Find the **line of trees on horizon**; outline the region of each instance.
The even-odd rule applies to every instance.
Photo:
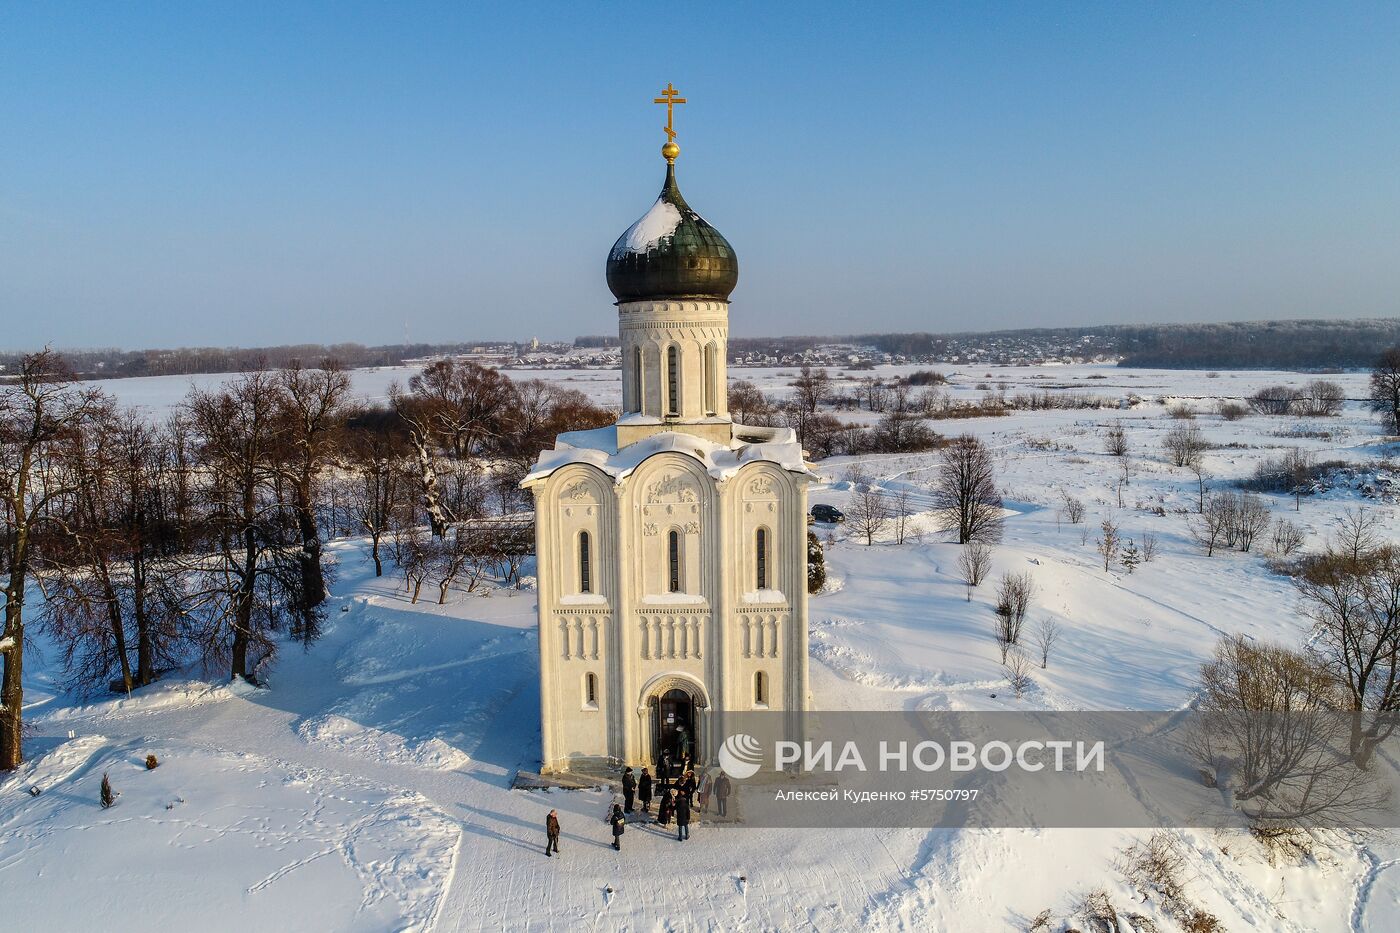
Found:
[[[1335,370],[1370,366],[1376,347],[1400,344],[1400,319],[1385,318],[1360,320],[1293,320],[1213,323],[1114,325],[948,333],[918,332],[812,336],[730,337],[729,350],[733,359],[753,355],[796,356],[832,343],[865,346],[914,361],[939,362],[978,346],[1002,354],[1019,345],[1021,356],[1047,344],[1071,347],[1088,339],[1093,356],[1118,356],[1121,366],[1159,368]],[[257,348],[209,347],[127,350],[111,348],[60,351],[68,368],[83,378],[98,378],[245,372],[261,367],[282,368],[307,360],[336,359],[346,368],[397,366],[409,361],[466,353],[477,346],[510,341],[482,341],[368,346],[356,343],[283,345]],[[608,334],[576,337],[572,344],[580,349],[616,347],[617,338]],[[0,351],[0,381],[13,377],[26,353]]]

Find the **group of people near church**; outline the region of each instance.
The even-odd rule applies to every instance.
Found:
[[[622,780],[623,803],[612,803],[605,820],[610,828],[613,848],[619,852],[630,814],[636,813],[636,805],[640,803],[640,812],[650,818],[653,799],[659,801],[654,823],[668,829],[674,819],[679,842],[690,838],[690,824],[695,813],[708,814],[712,799],[719,817],[726,817],[733,783],[721,769],[703,770],[698,778],[689,759],[683,759],[678,767],[672,766],[667,755],[654,776],[643,766],[639,777],[630,766],[623,769]],[[560,829],[557,811],[551,809],[546,820],[546,856],[557,854]]]

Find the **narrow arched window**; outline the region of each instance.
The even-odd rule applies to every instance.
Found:
[[[592,580],[591,541],[588,531],[583,531],[579,533],[578,546],[579,592],[584,594],[593,593]]]
[[[717,394],[716,371],[716,350],[714,344],[706,345],[704,353],[704,366],[703,371],[705,407],[707,415],[715,415],[717,407],[716,400]]]
[[[596,674],[590,672],[585,675],[584,692],[584,702],[586,707],[597,709],[597,681]]]
[[[757,528],[755,535],[755,553],[756,589],[763,590],[768,588],[768,532],[766,528]]]
[[[680,375],[680,364],[678,347],[672,345],[667,352],[667,413],[673,416],[678,416],[681,409],[679,397]]]
[[[760,706],[767,705],[767,680],[765,672],[756,672],[754,680],[754,704]]]
[[[679,531],[673,529],[668,534],[668,556],[669,592],[676,593],[681,592],[680,541]]]
[[[633,405],[631,411],[640,412],[644,411],[643,386],[643,351],[641,347],[636,347],[634,351],[632,382]]]

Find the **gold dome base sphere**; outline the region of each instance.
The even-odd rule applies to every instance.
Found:
[[[662,147],[661,152],[664,158],[669,162],[674,162],[680,151],[680,147],[672,141],[668,141]]]

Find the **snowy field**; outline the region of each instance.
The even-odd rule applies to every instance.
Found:
[[[358,541],[336,541],[329,550],[339,566],[327,635],[308,651],[287,644],[265,690],[234,686],[189,671],[128,699],[80,699],[59,689],[55,653],[37,641],[28,666],[29,761],[0,787],[0,930],[683,930],[818,929],[1023,930],[1045,908],[1062,920],[1088,889],[1106,888],[1119,908],[1152,916],[1163,931],[1180,929],[1151,904],[1140,904],[1113,866],[1119,850],[1144,834],[1130,831],[722,830],[698,826],[690,842],[636,825],[613,853],[602,820],[611,796],[596,791],[512,792],[514,770],[537,767],[539,737],[535,602],[529,589],[453,595],[446,606],[410,605],[391,577],[377,581]],[[818,709],[1180,709],[1192,703],[1197,672],[1223,632],[1297,645],[1306,633],[1288,581],[1267,571],[1264,553],[1201,555],[1178,511],[1195,503],[1194,476],[1163,459],[1160,439],[1172,425],[1163,402],[1195,400],[1216,486],[1251,475],[1258,460],[1299,445],[1323,458],[1369,464],[1388,454],[1374,420],[1353,400],[1339,418],[1250,417],[1230,424],[1210,413],[1216,398],[1240,398],[1269,383],[1304,384],[1301,373],[1141,371],[1102,366],[939,367],[954,376],[954,397],[976,398],[978,383],[1143,399],[1136,407],[1034,412],[932,425],[942,433],[975,432],[994,449],[1010,516],[993,572],[1030,570],[1039,589],[1032,617],[1054,616],[1063,640],[1024,698],[1012,697],[990,635],[992,587],[982,586],[968,603],[957,570],[958,548],[934,532],[869,547],[838,528],[828,554],[828,591],[811,599],[811,686]],[[1382,931],[1400,928],[1400,843],[1388,836],[1342,842],[1304,862],[1272,861],[1246,836],[1186,830],[1190,897],[1231,930]],[[1303,499],[1267,496],[1271,510],[1302,523],[1315,550],[1343,512],[1363,501],[1382,516],[1388,538],[1400,534],[1400,510],[1344,487]],[[1108,516],[1130,537],[1157,536],[1158,556],[1131,575],[1104,569],[1093,539]],[[924,510],[934,454],[867,457],[863,467],[891,492],[905,487]],[[181,377],[108,381],[101,387],[156,414],[170,409],[193,380]],[[617,372],[509,372],[515,379],[541,375],[613,404],[619,393]],[[1134,466],[1118,507],[1119,462],[1103,452],[1102,429],[1116,420],[1126,427]],[[847,504],[846,459],[823,461],[813,503]],[[376,399],[408,369],[356,372],[355,392]],[[543,820],[556,807],[563,825],[561,858],[543,858]],[[791,369],[730,371],[779,392]],[[1062,522],[1057,507],[1068,494],[1088,506],[1084,525]],[[103,772],[122,795],[110,811],[96,805]],[[1366,394],[1363,374],[1331,375],[1354,400]],[[163,763],[148,773],[142,763],[150,753]]]

